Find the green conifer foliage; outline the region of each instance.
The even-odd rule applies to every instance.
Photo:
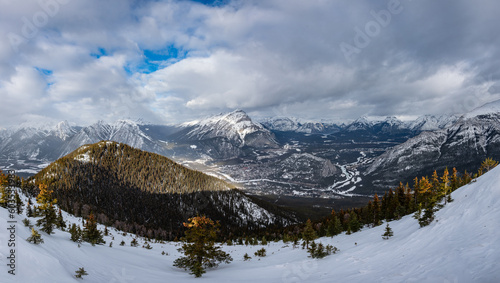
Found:
[[[313,227],[313,225],[310,219],[308,219],[306,223],[306,225],[302,233],[302,237],[306,244],[306,248],[309,248],[309,242],[312,241],[317,238],[317,236],[316,232]]]
[[[26,240],[29,242],[35,244],[39,244],[44,242],[41,236],[38,231],[33,228],[32,227],[32,232],[31,236]]]
[[[393,236],[393,232],[389,225],[389,224],[388,222],[385,229],[385,232],[382,236],[382,237],[384,240],[388,240],[389,238]]]
[[[57,217],[54,206],[57,202],[57,200],[52,198],[53,191],[48,188],[46,184],[40,184],[39,187],[40,192],[37,197],[37,203],[39,203],[38,209],[39,213],[42,217],[42,218],[38,220],[36,225],[43,227],[40,229],[48,234],[51,234],[57,222]]]
[[[82,234],[82,239],[87,242],[91,243],[92,245],[105,243],[103,239],[102,232],[98,230],[97,225],[97,223],[93,214],[94,213],[91,213],[88,218],[85,224]]]
[[[192,274],[200,278],[207,268],[217,267],[220,262],[229,263],[232,261],[231,256],[223,251],[217,246],[215,246],[215,242],[218,224],[215,223],[210,219],[204,216],[198,216],[189,219],[189,223],[184,223],[184,225],[187,229],[185,233],[181,250],[185,256],[179,258],[174,261],[174,266],[190,270],[190,274]]]
[[[82,276],[88,275],[87,271],[84,271],[86,270],[82,267],[80,268],[76,271],[74,272],[76,273],[75,276],[76,278],[83,279]]]
[[[82,240],[82,232],[80,227],[73,223],[70,228],[69,230],[71,237],[70,239],[74,242],[76,242],[80,243]]]

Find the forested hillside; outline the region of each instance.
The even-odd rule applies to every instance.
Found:
[[[220,221],[229,232],[239,233],[265,226],[280,226],[290,222],[279,210],[269,205],[263,204],[257,205],[254,200],[220,179],[184,167],[165,157],[133,148],[127,145],[114,142],[103,141],[98,143],[84,146],[53,163],[23,184],[24,188],[33,195],[37,194],[39,184],[47,184],[53,191],[61,208],[77,216],[87,216],[91,211],[97,216],[97,220],[101,223],[152,238],[173,239],[182,234],[182,222],[197,214],[205,214],[216,220]]]

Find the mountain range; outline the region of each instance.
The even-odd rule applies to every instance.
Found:
[[[391,149],[374,159],[367,169],[365,174],[378,181],[373,184],[383,188],[394,184],[396,178],[403,179],[408,181],[413,177],[418,176],[431,175],[434,170],[442,171],[452,165],[461,171],[468,170],[469,172],[478,167],[484,159],[489,158],[500,160],[500,101],[493,103],[487,104],[464,115],[450,125],[440,130],[424,132],[417,136]]]
[[[252,120],[244,111],[239,110],[177,125],[154,125],[140,121],[124,120],[108,123],[101,121],[88,126],[74,126],[65,121],[53,126],[32,126],[28,123],[18,127],[0,130],[0,166],[5,169],[15,169],[26,176],[35,174],[50,163],[83,145],[108,140],[123,143],[139,149],[169,157],[183,164],[243,185],[250,193],[318,197],[333,197],[357,194],[366,195],[384,191],[398,180],[410,178],[444,168],[453,164],[464,170],[474,169],[487,155],[496,158],[498,150],[498,101],[463,115],[422,116],[412,121],[402,121],[395,117],[377,119],[362,117],[353,121],[309,121],[288,117],[265,118],[259,122]]]

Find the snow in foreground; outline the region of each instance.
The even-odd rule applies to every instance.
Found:
[[[291,282],[500,282],[500,166],[472,183],[453,192],[454,202],[437,212],[437,220],[425,228],[419,228],[418,222],[410,216],[390,223],[395,235],[387,241],[382,239],[384,225],[349,235],[342,234],[333,238],[320,238],[322,243],[335,245],[341,252],[322,259],[310,259],[303,249],[295,249],[281,242],[271,243],[266,247],[267,256],[260,260],[252,255],[261,246],[225,246],[224,250],[229,251],[234,259],[232,263],[207,272],[202,278],[195,278],[184,271],[173,267],[172,263],[179,255],[176,243],[154,244],[151,250],[130,246],[131,235],[124,236],[113,229],[109,229],[116,239],[105,237],[106,245],[93,247],[85,242],[80,248],[69,239],[69,233],[58,231],[50,237],[42,232],[45,244],[34,245],[25,241],[31,232],[20,221],[25,217],[17,217],[16,234],[16,276],[7,274],[6,258],[9,254],[7,243],[7,225],[8,215],[6,209],[0,209],[0,232],[1,282],[81,282],[73,276],[78,268],[83,267],[89,274],[82,282]],[[246,252],[253,258],[247,262],[242,259]],[[75,222],[80,220],[66,215],[66,219]],[[124,247],[119,245],[122,239],[127,243]],[[169,255],[160,255],[163,250]],[[112,240],[113,248],[108,246]]]

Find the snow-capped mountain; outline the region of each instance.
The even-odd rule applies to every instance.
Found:
[[[184,129],[177,135],[184,139],[195,141],[207,140],[217,138],[223,138],[241,147],[246,146],[259,147],[276,147],[277,145],[272,133],[257,122],[253,122],[251,118],[242,110],[238,110],[225,114],[221,114],[204,119],[181,124]]]
[[[329,134],[337,132],[341,130],[345,125],[346,121],[339,121],[335,122],[329,121],[307,121],[296,118],[282,117],[274,117],[263,119],[261,122],[265,127],[273,131],[286,132],[293,132],[309,134]]]
[[[431,115],[424,115],[409,123],[408,127],[412,130],[417,132],[424,131],[432,131],[442,129],[449,127],[458,120],[460,116],[452,115],[441,115],[437,116]]]
[[[486,109],[480,108],[462,116],[453,124],[444,129],[424,132],[389,150],[375,159],[365,172],[378,180],[385,180],[378,185],[394,185],[395,179],[408,179],[416,176],[427,175],[436,170],[442,170],[447,167],[454,166],[458,169],[470,171],[476,169],[485,158],[489,157],[500,160],[500,112],[493,112],[495,108],[485,105]]]
[[[127,120],[120,120],[113,123],[106,123],[102,121],[98,121],[98,122],[89,126],[82,128],[77,132],[66,142],[60,155],[60,157],[74,150],[80,146],[86,144],[94,143],[103,140],[107,140],[119,142],[127,144],[133,147],[154,152],[161,152],[162,146],[159,142],[153,139],[141,129],[141,125],[137,121]]]
[[[26,123],[17,127],[0,131],[0,164],[9,168],[18,170],[21,169],[20,173],[35,173],[49,163],[65,155],[83,145],[98,142],[102,140],[110,140],[125,143],[137,148],[161,154],[166,154],[165,142],[160,139],[153,139],[148,134],[154,134],[160,136],[165,127],[159,126],[152,126],[151,129],[146,125],[142,125],[139,121],[125,120],[120,120],[113,123],[108,123],[101,121],[86,127],[71,126],[67,121],[65,121],[52,125],[45,125],[41,126],[36,124],[32,126]]]
[[[500,113],[500,100],[497,100],[483,105],[471,111],[463,116],[463,118],[467,119],[468,118],[472,118],[477,116],[491,114]]]
[[[226,114],[220,114],[204,119],[181,124],[180,129],[177,133],[173,134],[171,138],[177,142],[186,143],[191,143],[193,147],[208,154],[211,157],[217,159],[229,159],[238,157],[245,154],[245,148],[262,149],[278,148],[279,146],[275,139],[275,135],[265,128],[259,123],[252,121],[250,117],[242,110],[237,110]]]

